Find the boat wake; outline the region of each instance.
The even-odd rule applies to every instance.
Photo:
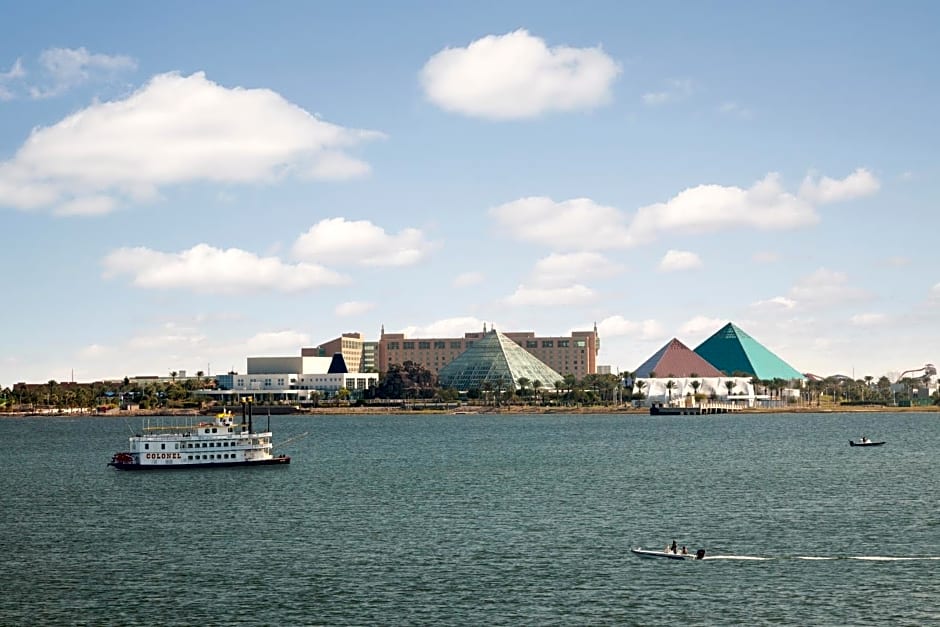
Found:
[[[787,559],[810,561],[852,560],[861,561],[888,562],[911,561],[940,561],[940,556],[875,556],[871,555],[867,556],[781,556],[771,557],[739,555],[708,555],[703,559],[708,560],[764,561],[779,560],[789,560]]]

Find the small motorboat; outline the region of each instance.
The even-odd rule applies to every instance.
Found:
[[[669,551],[647,550],[638,547],[630,550],[632,553],[642,558],[662,558],[676,560],[697,560],[704,559],[706,553],[704,549],[700,549],[695,553],[676,553]]]
[[[880,446],[885,444],[885,441],[872,441],[866,438],[862,438],[858,441],[850,440],[849,442],[850,446],[855,447]]]

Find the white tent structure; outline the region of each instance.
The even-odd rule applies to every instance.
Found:
[[[750,377],[684,377],[658,378],[639,378],[634,382],[633,391],[634,395],[642,393],[645,397],[644,404],[658,403],[678,405],[687,403],[686,399],[694,399],[696,394],[720,401],[739,403],[748,407],[754,407],[755,401],[763,398],[756,395]],[[730,394],[726,384],[729,381],[735,382]],[[695,380],[700,383],[697,391],[692,384]],[[667,387],[670,381],[674,384],[671,390]]]

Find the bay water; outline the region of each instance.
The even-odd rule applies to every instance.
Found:
[[[114,451],[126,450],[128,434],[141,431],[140,418],[0,418],[0,625],[911,625],[940,624],[940,413],[897,413],[755,414],[705,416],[587,415],[433,415],[272,416],[275,443],[309,432],[281,450],[294,458],[289,466],[140,473],[117,471],[105,465]],[[643,560],[630,554],[631,547],[661,549],[671,542],[708,551],[705,561]],[[887,445],[853,449],[847,442],[864,434]]]

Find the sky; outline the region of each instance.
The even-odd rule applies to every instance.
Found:
[[[350,331],[376,341],[382,328],[414,337],[459,337],[487,326],[554,337],[597,326],[602,343],[597,362],[620,372],[634,369],[674,336],[692,348],[731,321],[803,373],[881,377],[940,361],[940,266],[937,261],[940,185],[939,5],[934,2],[557,2],[553,1],[403,2],[12,2],[0,2],[0,214],[5,295],[0,311],[0,388],[19,382],[82,381],[145,375],[245,372],[247,356],[291,355]]]

